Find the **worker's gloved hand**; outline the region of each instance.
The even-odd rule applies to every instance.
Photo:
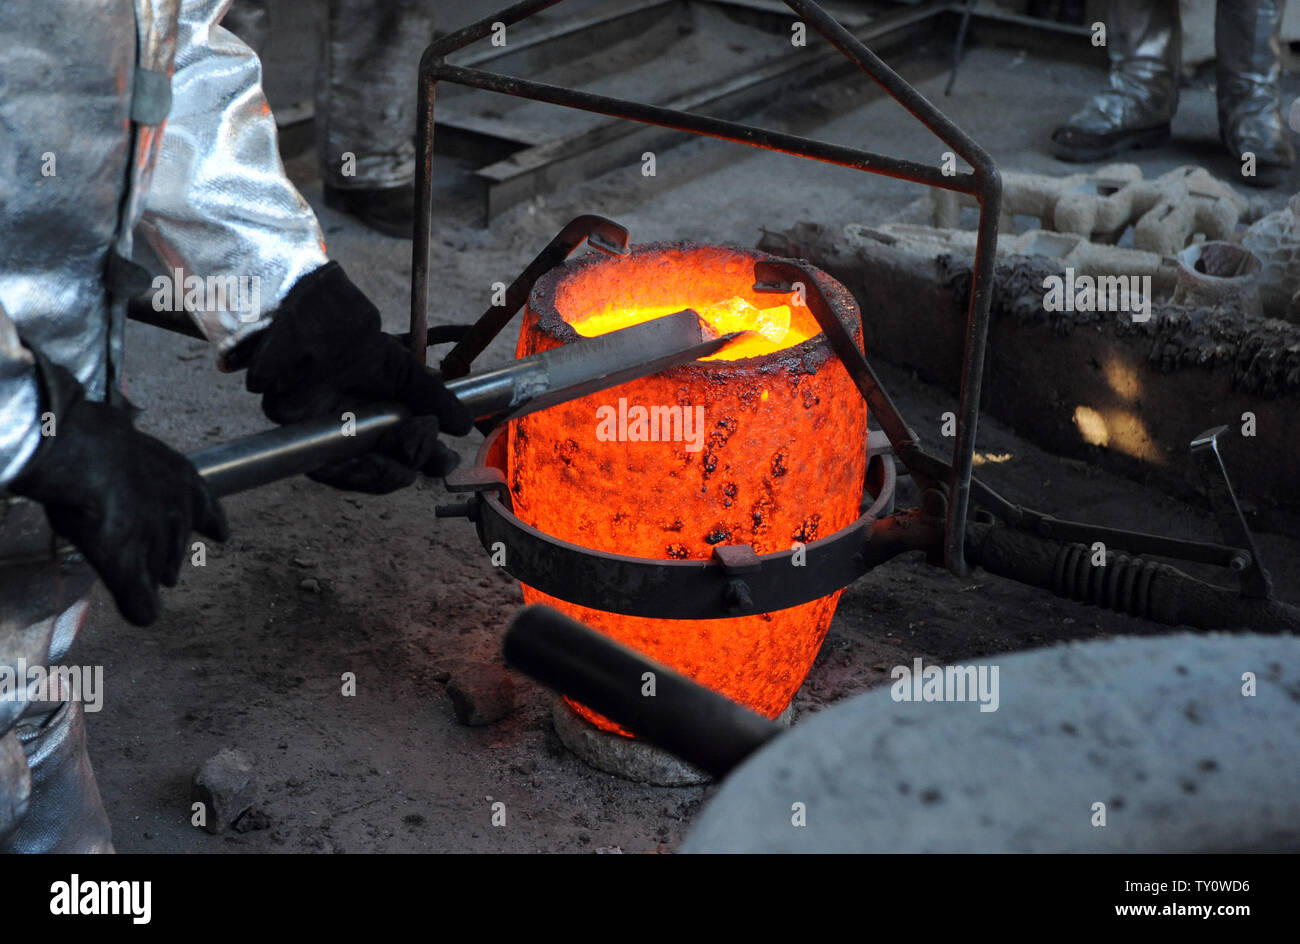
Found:
[[[191,530],[221,542],[228,538],[228,527],[221,506],[189,460],[162,442],[135,429],[127,410],[86,399],[80,383],[65,369],[38,356],[38,369],[43,395],[42,411],[54,415],[53,434],[45,438],[8,490],[42,503],[52,528],[81,551],[112,594],[122,615],[137,626],[151,624],[160,613],[159,584],[175,586],[188,551]]]
[[[281,303],[270,326],[257,337],[246,379],[247,390],[263,395],[263,410],[272,421],[283,424],[323,416],[336,416],[382,400],[404,404],[415,415],[383,436],[373,452],[319,469],[309,476],[332,486],[349,490],[383,494],[411,484],[419,473],[444,475],[455,467],[459,456],[437,439],[440,431],[462,436],[473,428],[473,418],[465,406],[393,336],[383,333],[379,311],[333,261],[300,279]]]

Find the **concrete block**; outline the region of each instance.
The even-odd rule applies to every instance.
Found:
[[[978,660],[998,666],[999,707],[987,713],[972,701],[896,701],[888,685],[827,709],[771,742],[731,775],[696,821],[681,851],[697,853],[895,852],[1008,853],[1300,852],[1300,638],[1250,635],[1182,635],[1154,639],[1125,638],[1068,645]],[[795,804],[803,804],[803,826],[795,825]]]

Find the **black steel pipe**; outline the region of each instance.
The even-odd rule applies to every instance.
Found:
[[[880,426],[896,451],[905,451],[916,438],[850,333],[839,320],[817,281],[801,263],[780,260],[755,262],[755,290],[789,292],[796,283],[802,285],[805,301],[827,340],[869,408],[870,414]]]
[[[952,458],[945,543],[945,564],[954,574],[965,575],[968,571],[963,553],[987,339],[1002,187],[1000,175],[991,156],[938,109],[820,6],[810,0],[784,0],[787,4],[917,119],[973,167],[975,183],[968,192],[977,196],[980,206],[972,282],[965,333],[960,396]]]
[[[945,175],[940,168],[905,159],[891,157],[856,148],[819,141],[788,133],[756,128],[737,122],[599,95],[477,69],[438,63],[432,66],[429,76],[434,82],[445,80],[469,87],[591,112],[751,146],[973,195],[977,192],[977,181],[973,174]]]
[[[982,183],[988,174],[996,174],[996,167],[990,155],[940,110],[817,3],[812,0],[785,0],[786,5],[801,17],[861,71],[866,74],[922,124],[948,145],[974,168],[976,181]]]
[[[964,539],[967,520],[986,353],[1001,201],[1001,177],[994,168],[980,196],[980,212],[974,261],[974,271],[964,340],[960,394],[952,458],[946,533],[945,561],[949,570],[960,577],[968,573],[964,555]]]
[[[487,37],[494,32],[498,23],[508,27],[545,9],[559,4],[563,0],[522,0],[503,10],[477,21],[434,41],[427,49],[425,55],[440,58],[464,47]]]
[[[425,364],[427,355],[429,255],[430,251],[433,215],[432,170],[434,122],[434,99],[436,90],[432,82],[426,86],[423,76],[432,51],[431,47],[424,52],[420,66],[421,75],[417,106],[416,160],[416,178],[412,250],[412,282],[410,303],[409,336],[410,351],[421,364]]]
[[[433,215],[432,168],[436,84],[427,78],[430,69],[447,54],[486,37],[493,32],[498,22],[509,26],[546,8],[557,4],[563,0],[522,0],[506,9],[444,36],[426,48],[421,58],[417,91],[416,176],[412,255],[412,289],[410,303],[410,351],[424,364],[427,354],[428,304],[428,277]]]
[[[549,687],[582,703],[650,742],[720,779],[783,730],[780,726],[544,605],[525,607],[512,622],[504,637],[504,653],[507,664]]]
[[[149,297],[140,296],[129,299],[127,303],[127,317],[132,320],[200,340],[207,340],[187,312],[181,311],[158,310],[154,308]]]

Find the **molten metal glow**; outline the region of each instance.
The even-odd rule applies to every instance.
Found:
[[[820,332],[813,317],[789,298],[752,292],[754,254],[713,247],[639,247],[630,256],[567,264],[551,283],[541,282],[529,302],[516,354],[521,357],[560,345],[561,319],[583,335],[594,335],[691,306],[719,331],[754,330],[726,349],[723,359],[687,365],[521,418],[510,423],[507,465],[514,512],[527,523],[563,540],[596,550],[657,559],[707,560],[719,544],[750,544],[762,555],[830,535],[858,517],[865,469],[866,407],[843,367],[821,341],[792,350]],[[835,611],[839,592],[778,612],[714,620],[668,620],[633,617],[580,607],[524,586],[525,601],[546,603],[771,719],[784,711],[812,665]],[[686,433],[642,437],[598,435],[598,410],[608,415],[617,404],[620,412],[679,410],[683,420],[703,419]],[[849,294],[826,276],[819,277],[848,322],[859,335],[858,312]],[[578,711],[603,729],[629,733],[577,704]]]
[[[759,308],[740,297],[733,297],[696,309],[702,320],[720,335],[735,332],[747,332],[720,351],[702,360],[734,360],[765,355],[798,344],[812,336],[791,326],[791,307],[785,304],[769,307]],[[592,337],[672,314],[682,308],[674,305],[609,308],[571,323],[575,330],[583,336]]]

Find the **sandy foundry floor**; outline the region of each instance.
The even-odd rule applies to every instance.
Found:
[[[300,478],[225,502],[235,537],[167,595],[163,621],[146,631],[123,624],[101,593],[71,661],[105,665],[106,707],[90,719],[91,751],[121,851],[566,851],[618,847],[625,853],[674,850],[714,788],[665,789],[639,786],[587,768],[560,746],[549,724],[549,694],[521,679],[518,710],[494,726],[472,729],[457,725],[439,672],[461,660],[497,658],[499,633],[521,600],[518,588],[490,566],[467,522],[433,519],[443,488],[431,482],[387,498],[346,496]],[[581,212],[601,212],[630,226],[634,241],[684,237],[753,245],[762,227],[777,228],[801,219],[879,221],[907,212],[921,188],[728,146],[694,144],[659,154],[657,178],[642,178],[637,164],[518,210],[481,229],[473,202],[460,194],[453,162],[439,160],[439,212],[432,277],[436,321],[467,321],[485,307],[491,281],[508,281],[565,220]],[[915,559],[899,559],[848,589],[820,658],[795,702],[796,718],[886,680],[889,667],[920,657],[951,660],[1144,629],[1143,625],[983,575],[960,581]],[[1011,171],[1063,171],[1043,150],[1053,125],[1099,77],[1094,70],[1036,59],[1032,51],[974,49],[945,108]],[[132,399],[147,407],[145,428],[188,450],[266,425],[240,377],[218,375],[202,345],[133,324],[129,359]],[[1101,522],[1208,538],[1217,536],[1209,516],[1093,468],[1047,456],[990,420],[983,422],[979,449],[1013,458],[981,471],[1015,500]],[[854,83],[789,102],[760,120],[934,162],[941,147],[891,103],[870,98]],[[226,745],[255,754],[269,827],[216,838],[189,826],[188,779],[199,762]],[[338,214],[321,211],[331,251],[385,310],[390,329],[402,330],[409,282],[410,244],[373,235]],[[1215,142],[1212,90],[1199,86],[1186,92],[1174,145],[1142,156],[1150,174],[1195,160],[1222,174],[1232,169]],[[932,429],[949,403],[938,393],[878,363],[900,407],[918,430]],[[1261,542],[1283,596],[1299,603],[1300,544],[1269,534]],[[938,60],[919,51],[902,70],[940,101]],[[317,206],[321,187],[311,159],[298,158],[288,169]],[[339,676],[356,672],[358,696],[341,698]],[[507,826],[490,826],[491,802],[507,803]],[[509,357],[513,336],[494,345],[485,363]],[[319,580],[320,594],[298,589],[305,576]]]

